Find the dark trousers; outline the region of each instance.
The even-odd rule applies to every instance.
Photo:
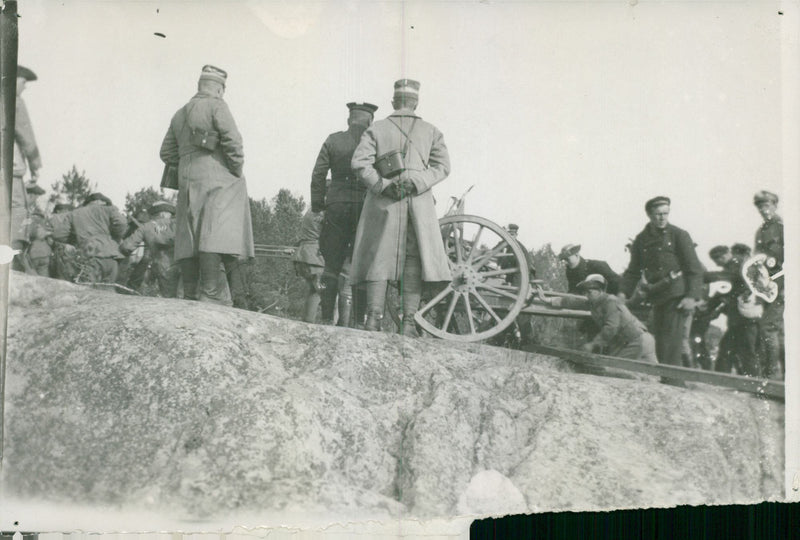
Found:
[[[715,368],[716,372],[730,373],[734,367],[739,375],[759,376],[758,361],[758,323],[754,320],[741,319],[729,314],[728,321],[728,328],[720,341]]]
[[[239,259],[236,255],[200,252],[198,257],[188,258],[180,260],[184,291],[184,298],[225,305],[232,305],[238,308],[247,309],[248,305],[243,273]]]
[[[321,317],[324,322],[331,322],[333,319],[340,275],[347,259],[351,256],[357,228],[362,209],[362,203],[331,203],[326,208],[319,239],[319,249],[325,263],[322,279],[324,286],[321,296]],[[360,323],[366,308],[365,293],[354,289],[352,297],[352,310],[355,315],[356,322]],[[347,326],[349,321],[340,321],[339,325]]]
[[[690,312],[676,309],[682,298],[675,298],[653,307],[653,326],[652,330],[656,343],[656,353],[659,363],[677,366],[682,366],[682,360],[683,344],[687,326],[687,320],[692,316]]]
[[[772,379],[783,379],[785,357],[784,344],[784,322],[783,318],[784,308],[784,296],[782,290],[777,299],[773,302],[765,305],[763,314],[758,324],[761,342],[763,349],[763,356],[761,364],[761,376]]]
[[[137,291],[142,287],[147,271],[150,265],[150,258],[148,253],[145,253],[143,257],[134,265],[129,274],[127,281],[126,286]]]

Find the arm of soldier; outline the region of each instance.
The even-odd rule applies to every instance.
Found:
[[[378,173],[374,166],[377,149],[377,142],[371,129],[367,129],[362,136],[360,142],[356,148],[351,161],[351,168],[357,175],[362,184],[374,194],[379,194],[388,186],[392,183],[391,180],[384,179]]]
[[[450,163],[449,153],[442,134],[438,129],[434,128],[432,145],[428,161],[428,169],[420,171],[409,171],[408,177],[416,188],[416,193],[422,193],[428,190],[448,176],[451,168]]]
[[[172,128],[172,123],[170,123],[162,143],[160,150],[160,159],[166,164],[177,165],[179,161],[179,149],[177,140]]]
[[[640,278],[641,278],[642,264],[641,254],[639,249],[637,240],[634,241],[630,248],[631,255],[629,265],[623,273],[620,279],[619,288],[620,297],[630,297],[633,293]]]
[[[33,178],[38,178],[38,171],[42,165],[38,147],[25,103],[20,99],[17,100],[15,127],[15,141],[19,146],[28,163]]]
[[[619,332],[622,320],[622,311],[615,305],[607,305],[603,307],[602,314],[602,326],[599,333],[594,337],[588,345],[591,345],[591,350],[601,350],[609,344]]]
[[[703,297],[703,279],[704,269],[697,256],[694,244],[689,234],[684,232],[676,237],[676,248],[681,263],[683,275],[687,285],[687,290],[686,297],[697,300]]]
[[[580,310],[589,310],[589,304],[587,299],[582,297],[577,298],[569,297],[555,296],[546,300],[549,305],[558,308]]]
[[[224,101],[220,100],[215,108],[212,117],[214,129],[219,133],[219,143],[225,157],[226,163],[230,172],[237,177],[242,177],[244,158],[242,137],[236,125],[232,115],[227,105]]]
[[[143,231],[143,227],[139,227],[130,235],[121,242],[119,246],[120,251],[124,254],[128,254],[135,250],[138,246],[143,240],[144,236]]]
[[[115,206],[108,206],[109,210],[110,232],[112,237],[116,240],[121,240],[128,227],[127,219],[125,217]]]
[[[321,212],[324,208],[324,204],[326,192],[326,181],[328,172],[330,168],[330,155],[328,147],[328,140],[326,139],[321,148],[318,155],[312,172],[310,194],[311,192],[311,207],[313,212]]]
[[[613,271],[606,261],[599,261],[598,273],[602,275],[606,279],[607,285],[606,291],[612,294],[616,294],[620,289],[620,284],[621,280],[620,275]]]

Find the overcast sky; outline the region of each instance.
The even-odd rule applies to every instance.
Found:
[[[442,130],[453,162],[451,176],[434,189],[441,215],[449,198],[475,185],[467,200],[467,211],[501,223],[518,222],[522,241],[530,248],[581,242],[585,257],[606,259],[620,272],[629,262],[623,245],[645,225],[644,201],[660,193],[673,198],[672,221],[692,234],[702,260],[711,267],[707,252],[715,243],[751,243],[760,219],[751,203],[754,191],[767,188],[782,195],[782,113],[781,16],[776,2],[397,2],[335,1],[301,2],[69,1],[26,0],[20,3],[20,61],[40,76],[24,93],[44,160],[40,182],[47,188],[74,164],[121,208],[126,193],[159,183],[162,167],[157,153],[172,114],[194,94],[201,65],[211,62],[229,72],[226,99],[243,135],[249,193],[253,198],[271,198],[284,187],[308,200],[311,168],[325,136],[345,127],[347,101],[369,101],[380,106],[377,117],[389,115],[393,80],[404,76],[422,81],[419,114]]]

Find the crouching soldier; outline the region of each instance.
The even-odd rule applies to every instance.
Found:
[[[303,321],[315,324],[320,301],[321,280],[325,263],[319,252],[319,238],[323,220],[323,213],[309,209],[302,219],[299,245],[293,257],[294,268],[297,276],[305,280],[309,286],[305,298]]]
[[[77,244],[78,252],[83,261],[80,271],[75,280],[84,283],[115,283],[118,271],[118,260],[123,258],[118,246],[118,241],[124,233],[127,227],[126,219],[113,205],[107,197],[100,193],[92,193],[85,200],[81,207],[70,212],[51,215],[52,239],[58,242],[66,242],[73,239]]]
[[[180,274],[180,268],[174,260],[175,220],[175,206],[169,202],[161,201],[152,205],[148,211],[151,219],[139,227],[120,244],[120,251],[124,254],[131,254],[143,241],[150,260],[150,273],[157,280],[160,296],[170,298],[176,298]]]
[[[575,286],[577,291],[586,296],[586,301],[578,300],[566,297],[555,297],[547,301],[555,307],[568,307],[574,309],[584,309],[588,306],[593,321],[599,330],[592,340],[583,345],[584,350],[590,352],[599,352],[618,357],[657,363],[654,338],[646,329],[643,323],[630,312],[623,301],[616,296],[606,293],[607,282],[601,274],[591,274]]]

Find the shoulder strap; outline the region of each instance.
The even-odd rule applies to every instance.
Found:
[[[410,128],[408,134],[393,120],[389,117],[389,121],[405,136],[406,140],[403,150],[403,155],[406,155],[409,144],[413,145],[413,141],[410,137],[410,135],[413,131],[417,119],[418,118],[414,117]],[[415,144],[414,147],[415,148],[422,161],[426,170],[428,167],[427,161]]]

